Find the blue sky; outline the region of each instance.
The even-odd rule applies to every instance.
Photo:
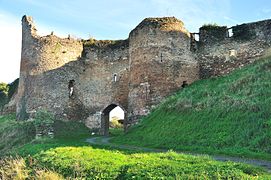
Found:
[[[230,26],[247,22],[257,21],[271,18],[271,0],[96,0],[98,1],[90,0],[32,0],[0,0],[0,82],[12,82],[19,74],[21,36],[21,17],[25,14],[33,17],[39,33],[42,35],[48,34],[53,30],[57,36],[65,37],[69,34],[76,37],[85,39],[91,37],[98,39],[123,39],[127,38],[130,31],[146,17],[152,17],[175,16],[184,22],[186,28],[191,32],[197,32],[199,27],[206,23],[212,23],[216,22],[217,24]]]

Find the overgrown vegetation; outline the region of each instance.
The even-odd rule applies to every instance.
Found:
[[[4,116],[0,116],[0,156],[10,153],[11,149],[16,148],[25,144],[31,141],[35,136],[35,128],[33,122],[34,121],[16,121],[16,117],[15,114],[11,114]]]
[[[163,153],[150,153],[121,150],[113,150],[108,147],[91,147],[84,141],[89,135],[89,131],[82,123],[76,122],[71,122],[55,121],[54,127],[56,128],[55,139],[49,139],[43,138],[35,140],[23,146],[13,150],[13,154],[17,154],[20,156],[4,157],[0,160],[0,179],[51,179],[55,180],[62,179],[220,179],[235,179],[270,178],[270,174],[259,168],[243,164],[228,162],[217,162],[205,156],[197,156],[178,154],[173,152]],[[13,121],[11,116],[5,116],[4,120],[0,121],[1,127],[4,121]]]
[[[97,40],[93,38],[91,38],[87,40],[83,40],[83,43],[85,47],[100,48],[110,48],[112,49],[122,47],[127,47],[128,45],[128,40]]]
[[[3,107],[8,101],[8,85],[5,83],[0,83],[0,112],[2,111]]]
[[[19,78],[15,79],[12,83],[8,84],[8,99],[10,100],[14,94],[17,90],[19,83]]]
[[[267,179],[271,177],[261,169],[247,165],[236,163],[226,162],[228,163],[218,162],[214,161],[207,157],[197,157],[189,155],[177,154],[173,152],[163,153],[134,153],[128,154],[118,151],[95,149],[91,147],[61,147],[59,148],[51,149],[42,153],[35,155],[35,159],[29,157],[25,159],[21,158],[5,158],[0,161],[0,178],[5,179],[50,179],[54,180],[65,179],[146,179],[253,179],[251,178]]]
[[[76,177],[91,179],[179,179],[229,179],[233,178],[240,179],[246,179],[259,176],[260,177],[264,176],[269,177],[262,170],[246,165],[228,162],[229,163],[217,162],[210,159],[210,158],[201,156],[197,157],[189,155],[177,154],[173,152],[163,153],[126,153],[119,151],[111,150],[95,149],[91,147],[60,147],[43,152],[35,156],[41,168],[46,167],[53,169],[67,177],[77,178]]]
[[[33,165],[31,161],[27,162],[22,158],[12,158],[10,157],[0,160],[0,179],[7,180],[11,180],[16,179],[20,180],[29,179],[37,179],[56,180],[60,180],[64,179],[61,175],[55,172],[46,169],[34,168],[28,167]]]
[[[271,80],[271,58],[269,57],[260,60],[256,63],[226,76],[198,81],[186,88],[169,97],[154,110],[135,127],[129,131],[126,135],[115,138],[112,142],[142,146],[146,146],[186,151],[191,151],[213,153],[218,154],[218,153],[259,158],[271,160]]]
[[[216,23],[207,23],[203,25],[202,28],[210,28],[221,27]]]
[[[214,78],[196,82],[168,98],[164,101],[126,135],[115,137],[114,142],[144,146],[212,153],[220,153],[241,156],[257,157],[271,160],[271,111],[270,107],[271,101],[271,57],[260,60],[255,64],[224,77]],[[2,156],[6,153],[13,156],[9,157],[2,157],[0,161],[0,179],[122,179],[271,179],[271,175],[263,169],[239,163],[227,162],[217,162],[208,157],[179,154],[171,151],[166,153],[155,153],[121,150],[111,150],[112,147],[90,146],[84,141],[90,134],[89,130],[81,122],[67,122],[56,120],[53,124],[55,131],[55,139],[43,138],[33,140],[35,133],[35,126],[34,121],[17,122],[14,115],[0,116],[0,152]],[[51,117],[44,114],[39,115],[42,122],[50,121]]]
[[[219,26],[218,24],[214,23],[207,23],[209,24],[205,24],[199,29],[203,30],[214,31],[220,31],[224,32],[227,28],[226,26]]]
[[[7,84],[2,82],[1,84],[0,82],[0,112],[1,112],[5,104],[7,104],[10,100],[13,95],[16,91],[18,87],[19,79],[18,77],[17,79],[12,82],[13,83]]]

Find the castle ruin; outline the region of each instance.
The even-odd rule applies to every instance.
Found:
[[[137,122],[139,118],[146,115],[167,96],[181,89],[184,82],[191,83],[199,79],[227,74],[236,69],[251,63],[263,55],[269,49],[271,40],[271,20],[262,21],[234,26],[230,28],[223,26],[204,26],[200,28],[199,33],[190,33],[185,28],[183,22],[173,17],[155,18],[146,18],[134,29],[130,33],[128,39],[115,41],[105,40],[80,40],[69,37],[61,39],[53,34],[41,37],[37,35],[35,26],[31,17],[23,16],[22,21],[22,44],[20,78],[16,104],[17,117],[20,121],[33,116],[38,109],[45,109],[51,112],[57,117],[70,120],[82,120],[90,129],[95,129],[104,135],[108,135],[109,119],[109,112],[118,105],[125,111],[124,125],[125,129]],[[199,35],[199,41],[194,37]]]

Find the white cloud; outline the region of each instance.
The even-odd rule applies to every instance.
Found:
[[[21,52],[21,19],[20,17],[16,17],[8,13],[0,11],[0,82],[3,82],[10,83],[14,80],[19,77],[20,64]],[[37,27],[38,31],[38,35],[42,36],[50,34],[53,29],[53,27],[49,27],[38,23]],[[67,37],[69,33],[62,33],[65,31],[59,31],[59,30],[54,32],[54,34],[60,37]]]
[[[9,83],[19,77],[20,58],[21,54],[21,26],[20,19],[18,19],[8,14],[0,12],[0,66],[0,82],[4,82]]]

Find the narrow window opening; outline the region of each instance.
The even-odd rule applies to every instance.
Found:
[[[161,52],[160,57],[160,62],[163,62],[163,54]]]
[[[182,83],[181,87],[184,88],[187,86],[188,86],[188,85],[187,81],[183,81],[183,85]]]
[[[229,30],[228,28],[228,37],[232,37],[233,36],[233,32],[231,27]]]
[[[190,33],[190,50],[194,52],[197,50],[197,43],[199,40],[199,33]]]
[[[197,33],[195,33],[194,36],[195,41],[199,41],[199,34]]]
[[[70,80],[68,85],[69,93],[69,97],[72,97],[74,93],[74,88],[75,80]]]
[[[113,77],[113,81],[116,82],[117,80],[117,74],[114,74]]]

